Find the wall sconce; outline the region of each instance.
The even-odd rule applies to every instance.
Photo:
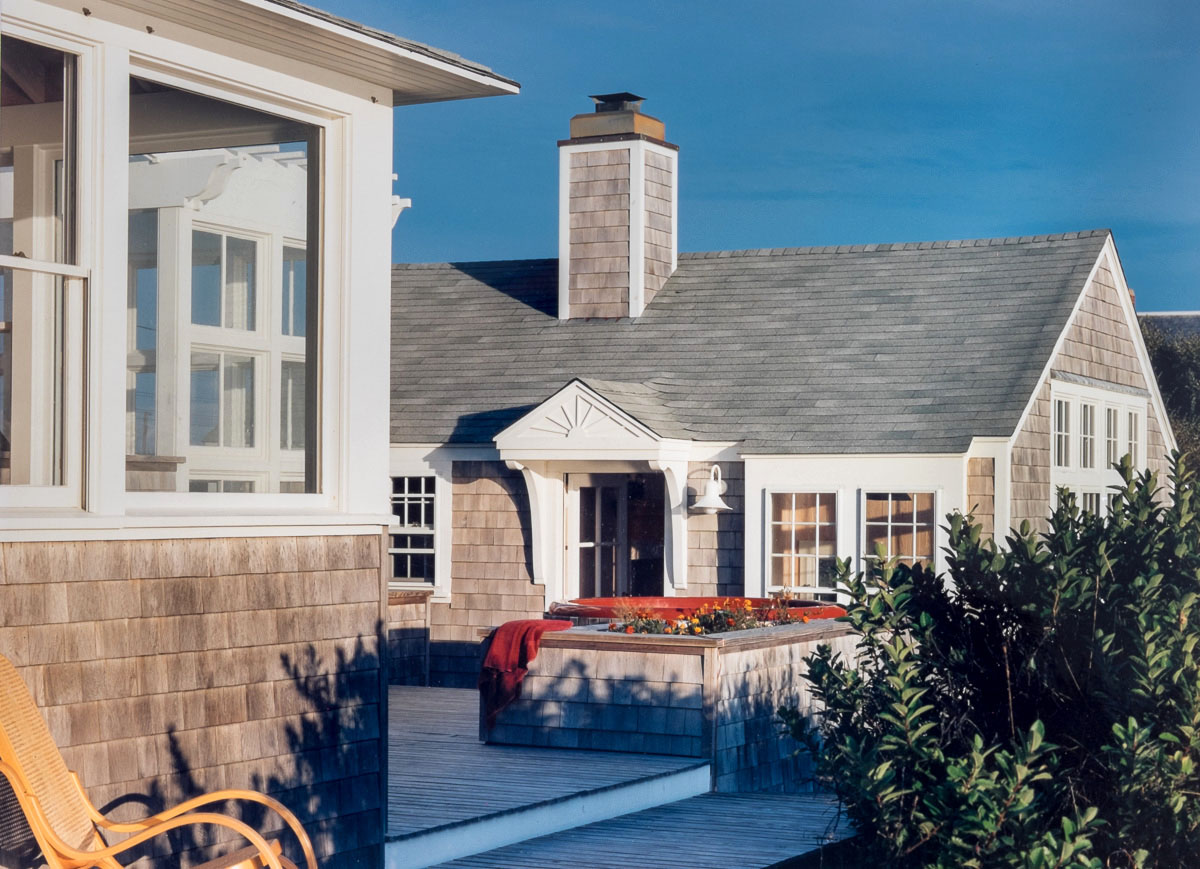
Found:
[[[710,515],[731,509],[720,496],[726,491],[726,484],[722,481],[719,466],[714,463],[711,468],[710,478],[705,484],[704,494],[696,499],[692,506],[691,511]]]

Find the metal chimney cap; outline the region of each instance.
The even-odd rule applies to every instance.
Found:
[[[596,104],[595,112],[639,111],[642,103],[645,98],[628,92],[620,92],[611,94],[589,95]]]

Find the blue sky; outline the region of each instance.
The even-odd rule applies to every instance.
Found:
[[[569,116],[592,109],[587,94],[628,90],[647,97],[643,110],[665,121],[668,140],[680,146],[680,249],[701,250],[970,238],[1112,228],[1127,276],[1142,310],[1200,309],[1200,5],[1193,0],[1061,2],[935,0],[808,2],[707,2],[468,0],[399,3],[392,0],[315,0],[326,9],[477,60],[522,83],[522,95],[396,110],[396,192],[415,200],[396,225],[393,248],[396,261],[452,261],[556,256],[556,140],[566,137]]]

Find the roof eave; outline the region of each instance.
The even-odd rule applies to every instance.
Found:
[[[256,49],[386,87],[393,95],[393,106],[519,93],[521,85],[483,66],[447,52],[352,22],[292,0],[194,0],[185,4],[174,0],[111,0],[114,4],[156,19],[247,45]]]

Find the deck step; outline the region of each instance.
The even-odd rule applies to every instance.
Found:
[[[767,869],[790,863],[795,858],[850,835],[851,831],[832,796],[812,794],[713,794],[695,797],[533,839],[442,864],[438,869],[579,869],[626,869],[637,866],[653,866],[659,869]]]
[[[696,763],[630,780],[588,788],[585,780],[578,781],[573,792],[406,833],[388,835],[385,847],[385,869],[422,869],[465,857],[486,853],[510,845],[673,803],[708,792],[711,785],[711,771],[708,763]]]

